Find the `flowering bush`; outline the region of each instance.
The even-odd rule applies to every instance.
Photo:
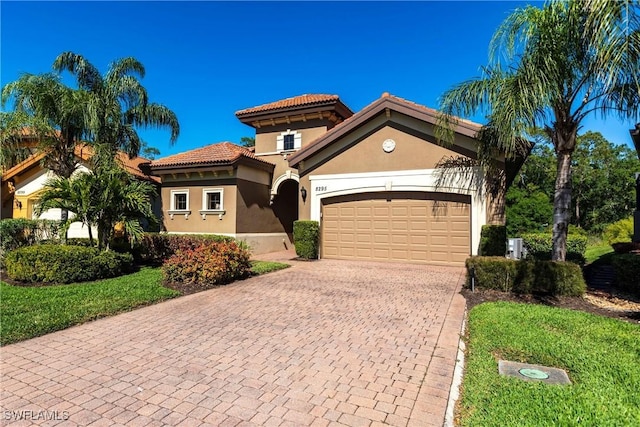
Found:
[[[178,251],[191,250],[202,245],[206,245],[221,242],[232,242],[236,240],[231,237],[218,235],[182,235],[168,234],[146,233],[133,248],[133,254],[138,262],[159,265],[167,260]]]
[[[194,285],[202,289],[207,289],[213,286],[228,283],[237,279],[249,276],[251,267],[249,251],[239,245],[235,241],[223,242],[209,241],[193,248],[185,247],[176,250],[174,254],[165,261],[162,268],[164,280],[168,283],[179,283],[187,285]]]

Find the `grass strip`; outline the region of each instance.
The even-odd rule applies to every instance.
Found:
[[[503,426],[640,425],[640,326],[583,312],[536,305],[497,302],[478,305],[471,310],[469,318],[467,363],[457,415],[459,426]],[[499,359],[557,367],[567,371],[573,384],[564,386],[527,382],[515,378],[499,376],[497,366]]]

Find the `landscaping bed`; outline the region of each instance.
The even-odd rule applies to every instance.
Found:
[[[602,316],[624,320],[634,323],[640,324],[640,300],[636,297],[623,293],[612,287],[607,290],[600,290],[588,289],[583,297],[555,296],[544,294],[518,294],[490,289],[484,289],[476,288],[475,293],[466,288],[461,291],[467,302],[467,309],[470,310],[475,306],[485,302],[505,301],[521,303],[538,304],[555,307],[582,311]]]

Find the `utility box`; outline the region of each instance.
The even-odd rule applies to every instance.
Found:
[[[523,238],[509,238],[508,240],[507,257],[511,259],[522,259],[526,254],[526,249],[523,244]]]

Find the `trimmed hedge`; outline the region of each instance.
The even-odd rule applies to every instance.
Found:
[[[552,254],[552,235],[545,233],[530,233],[522,235],[523,243],[527,250],[527,257],[537,260],[551,260]],[[567,237],[567,247],[566,260],[577,263],[581,265],[585,263],[584,255],[586,251],[587,243],[587,236],[578,234],[569,234]]]
[[[171,257],[179,250],[192,250],[204,244],[223,243],[235,242],[248,251],[248,248],[231,237],[218,235],[183,235],[169,234],[145,233],[141,240],[130,249],[137,262],[145,264],[149,264],[160,265]],[[118,246],[118,251],[125,249]]]
[[[507,228],[503,225],[483,225],[481,229],[480,251],[478,252],[483,256],[505,256],[507,249]]]
[[[134,258],[129,254],[121,254],[111,251],[100,251],[96,248],[64,245],[49,245],[45,244],[21,248],[8,252],[5,261],[7,275],[14,280],[30,283],[38,282],[51,283],[71,283],[96,280],[111,277],[115,277],[131,271]]]
[[[305,259],[317,259],[319,252],[319,224],[317,221],[299,220],[294,222],[293,232],[295,249],[298,257]]]
[[[500,257],[484,257],[479,256],[470,258],[466,260],[467,273],[467,287],[471,286],[471,269],[474,268],[475,278],[475,286],[483,288],[500,290],[501,291],[527,294],[534,293],[543,293],[555,295],[574,296],[581,296],[586,290],[586,286],[580,266],[570,262],[554,262],[550,261],[528,260],[517,261]]]
[[[35,244],[45,240],[57,239],[60,228],[60,221],[46,220],[36,220],[20,218],[16,219],[6,219],[0,220],[0,252],[8,251]]]
[[[164,281],[170,283],[179,283],[185,285],[195,285],[204,290],[216,285],[225,284],[237,279],[249,276],[251,271],[250,252],[234,241],[229,242],[209,242],[193,248],[178,249],[175,254],[165,261],[162,267]]]
[[[616,276],[616,283],[618,287],[634,293],[640,296],[640,254],[616,254],[611,257],[611,262],[615,270]]]

